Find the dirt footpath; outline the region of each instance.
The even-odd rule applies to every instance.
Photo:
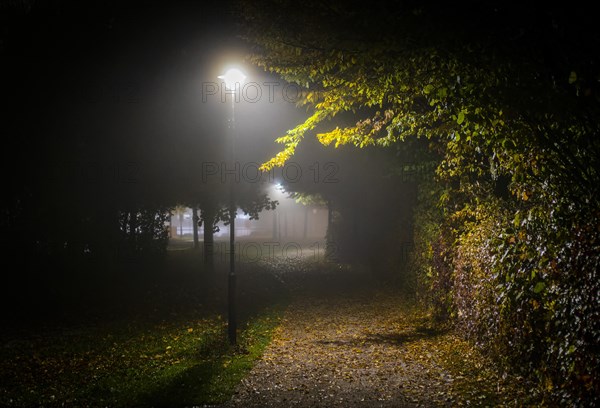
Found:
[[[498,374],[493,365],[467,344],[451,333],[434,329],[430,323],[429,316],[412,306],[393,290],[379,287],[367,279],[341,276],[321,276],[317,275],[308,276],[296,292],[271,343],[248,377],[241,383],[232,399],[226,406],[231,408],[268,407],[444,407],[467,406],[527,406],[527,391],[520,388],[518,378]]]

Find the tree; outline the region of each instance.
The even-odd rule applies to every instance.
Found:
[[[314,135],[323,145],[392,148],[415,138],[427,140],[432,152],[439,157],[432,182],[421,184],[419,219],[415,252],[425,268],[420,276],[430,294],[440,296],[440,306],[475,340],[495,349],[502,358],[529,362],[521,367],[550,384],[555,398],[579,403],[598,402],[600,355],[587,345],[600,341],[600,326],[593,317],[600,313],[593,294],[600,290],[593,263],[600,261],[600,251],[593,243],[600,237],[586,226],[600,220],[600,137],[599,56],[589,54],[600,42],[599,30],[587,12],[573,7],[519,5],[518,9],[509,3],[471,3],[423,4],[378,2],[345,4],[341,2],[306,2],[302,5],[275,0],[262,2],[241,2],[239,15],[245,26],[245,36],[254,46],[252,62],[304,88],[300,102],[310,113],[306,120],[276,140],[284,149],[262,166],[268,170],[289,160],[307,135]],[[571,317],[576,312],[586,316],[582,321]],[[471,307],[477,308],[478,314],[463,313]]]
[[[199,219],[199,226],[204,225],[204,258],[205,266],[211,271],[214,265],[214,233],[219,231],[218,223],[221,222],[228,226],[230,222],[229,195],[218,196],[211,194],[207,194],[198,201],[201,211]],[[275,210],[278,204],[278,201],[270,199],[268,195],[262,191],[262,186],[255,184],[251,185],[240,186],[240,190],[236,196],[236,206],[244,212],[244,214],[249,215],[251,220],[257,220],[261,212],[267,210]]]
[[[181,205],[177,205],[173,210],[173,214],[177,216],[178,217],[179,227],[179,235],[183,237],[183,225],[184,213],[185,215],[187,209],[186,207]]]
[[[446,155],[439,171],[449,177],[511,174],[516,182],[532,169],[521,162],[534,145],[544,150],[549,159],[544,170],[569,180],[575,178],[581,182],[581,193],[597,203],[597,188],[592,167],[584,165],[590,160],[597,165],[597,144],[591,136],[598,130],[596,121],[598,95],[595,91],[591,61],[576,70],[588,72],[584,80],[574,71],[578,56],[566,51],[566,61],[544,58],[540,51],[527,55],[543,39],[540,48],[553,46],[559,40],[564,48],[569,38],[561,38],[560,31],[548,37],[537,37],[535,29],[547,31],[554,20],[564,29],[571,26],[557,10],[548,10],[548,16],[532,28],[527,16],[515,17],[510,6],[481,5],[467,14],[460,6],[393,6],[386,4],[346,7],[339,3],[313,4],[309,7],[297,7],[286,2],[272,1],[259,3],[242,3],[241,17],[246,21],[247,35],[257,46],[252,58],[253,62],[305,88],[300,104],[307,105],[311,112],[307,120],[276,140],[285,148],[264,165],[265,170],[280,165],[292,156],[306,133],[320,129],[316,136],[324,145],[389,146],[411,137],[426,137],[441,145]],[[322,122],[353,111],[359,116],[354,125],[325,130]],[[291,19],[284,28],[277,17],[283,11]],[[592,148],[586,153],[568,146],[569,142]],[[584,101],[575,101],[583,87],[587,96]],[[518,42],[511,40],[513,35],[520,37]]]

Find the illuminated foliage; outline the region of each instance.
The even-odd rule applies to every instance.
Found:
[[[483,347],[537,377],[557,401],[579,404],[597,400],[600,390],[600,355],[592,345],[600,341],[597,268],[600,257],[600,176],[600,103],[598,57],[589,54],[600,37],[586,14],[550,7],[542,11],[521,5],[517,14],[510,6],[461,4],[432,7],[381,3],[347,6],[341,2],[313,3],[301,8],[287,1],[275,1],[241,3],[240,16],[245,20],[246,36],[255,46],[252,62],[304,88],[300,104],[310,110],[309,118],[276,141],[285,146],[277,156],[262,165],[264,169],[280,166],[293,155],[299,143],[310,134],[325,145],[341,145],[393,147],[412,138],[425,138],[441,158],[428,183],[421,183],[421,200],[416,212],[414,264],[421,295],[435,307],[440,317],[448,317]],[[332,126],[340,115],[355,114],[352,126]]]

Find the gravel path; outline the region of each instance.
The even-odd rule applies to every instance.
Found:
[[[465,343],[451,334],[437,331],[428,326],[428,316],[406,303],[395,291],[377,287],[364,278],[337,276],[309,278],[310,284],[296,285],[304,289],[296,292],[271,343],[248,377],[239,385],[232,400],[224,406],[229,408],[272,407],[398,407],[495,406],[523,406],[525,391],[512,387],[510,378],[501,379],[485,360]]]

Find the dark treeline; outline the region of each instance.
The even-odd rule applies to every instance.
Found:
[[[397,151],[373,148],[360,151],[350,146],[333,150],[319,145],[318,141],[308,139],[301,145],[290,163],[286,164],[290,174],[295,174],[296,168],[302,169],[302,177],[297,180],[293,178],[281,179],[282,185],[288,194],[307,206],[328,207],[327,255],[331,261],[364,265],[381,278],[397,280],[409,292],[414,292],[415,281],[406,275],[407,262],[413,247],[413,212],[417,197],[417,184],[423,171],[432,171],[435,165],[434,155],[427,151],[427,145],[420,140],[401,146]]]
[[[207,216],[211,225],[227,219],[228,189],[221,177],[221,166],[229,164],[228,106],[217,95],[208,99],[203,93],[203,84],[216,81],[224,59],[234,55],[241,60],[239,41],[229,38],[230,16],[218,5],[174,5],[167,7],[156,2],[122,4],[97,2],[85,5],[69,1],[53,2],[10,2],[2,5],[1,57],[3,106],[2,129],[4,140],[2,167],[3,180],[1,228],[3,256],[16,261],[17,268],[3,271],[2,297],[8,317],[28,308],[39,310],[38,303],[51,308],[46,298],[55,288],[68,287],[95,274],[101,280],[110,281],[112,274],[132,273],[163,256],[167,244],[169,212],[179,205],[195,207],[203,222]],[[281,112],[289,112],[291,105],[277,106],[269,104],[247,106],[238,113],[240,122],[248,124],[239,136],[237,159],[240,163],[259,162],[268,156],[260,150],[260,145],[269,145],[274,133],[289,126]],[[238,187],[237,206],[254,215],[263,208],[274,206],[266,194],[266,184],[241,182]],[[270,106],[282,118],[257,123],[251,120],[261,106],[265,113]],[[218,172],[204,178],[208,166],[218,166]]]

